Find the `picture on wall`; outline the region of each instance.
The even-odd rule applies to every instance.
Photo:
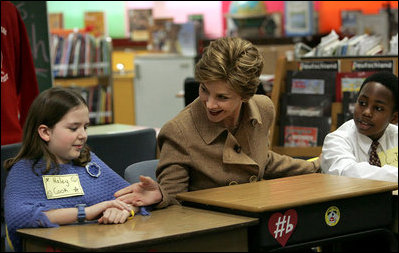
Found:
[[[152,26],[153,22],[152,9],[130,9],[132,10],[128,10],[129,22],[129,26],[130,36],[132,41],[148,41],[150,37],[150,27]]]
[[[286,36],[303,36],[312,35],[313,31],[313,5],[312,1],[285,1],[285,32]]]

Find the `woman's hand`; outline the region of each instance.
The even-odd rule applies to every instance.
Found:
[[[149,177],[140,176],[140,182],[135,183],[116,192],[114,195],[117,199],[129,204],[136,206],[147,206],[153,204],[159,203],[162,199],[162,194],[159,188],[158,183]]]

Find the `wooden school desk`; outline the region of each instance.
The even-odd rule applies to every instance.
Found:
[[[122,132],[135,131],[148,128],[150,127],[133,125],[121,124],[106,124],[104,125],[99,125],[89,126],[87,131],[88,135],[105,134],[105,133],[109,134]],[[156,131],[157,136],[160,130],[161,129],[155,128],[153,128],[156,130]]]
[[[159,210],[153,210],[149,216],[137,216],[123,224],[115,224],[105,225],[94,223],[78,225],[68,225],[55,228],[38,228],[20,229],[16,232],[21,236],[24,244],[24,251],[40,251],[44,252],[48,249],[67,251],[179,251],[248,251],[247,238],[247,231],[249,226],[255,226],[258,222],[257,218],[247,217],[175,205]]]
[[[183,205],[187,205],[260,218],[259,225],[250,231],[250,249],[257,251],[262,250],[284,250],[296,247],[309,247],[318,246],[322,243],[330,242],[344,238],[368,235],[374,233],[386,233],[390,239],[393,235],[389,227],[392,222],[392,191],[398,189],[398,183],[353,178],[316,173],[310,174],[229,186],[177,194],[177,198],[183,201]]]

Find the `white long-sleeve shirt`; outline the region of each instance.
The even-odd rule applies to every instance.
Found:
[[[385,165],[381,167],[375,166],[368,163],[370,148],[372,141],[370,138],[358,132],[353,119],[346,122],[335,131],[327,135],[323,143],[321,165],[322,173],[326,173],[351,177],[397,182],[398,180],[398,168],[391,165]],[[384,152],[384,153],[398,146],[398,125],[389,124],[382,137],[378,140],[380,144],[377,149],[377,153]],[[398,157],[396,152],[396,162]]]

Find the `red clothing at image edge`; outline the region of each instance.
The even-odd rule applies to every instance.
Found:
[[[1,145],[20,142],[22,138],[22,128],[29,110],[30,105],[39,93],[38,85],[36,77],[30,45],[25,26],[21,17],[15,6],[11,3],[7,1],[1,1]]]

